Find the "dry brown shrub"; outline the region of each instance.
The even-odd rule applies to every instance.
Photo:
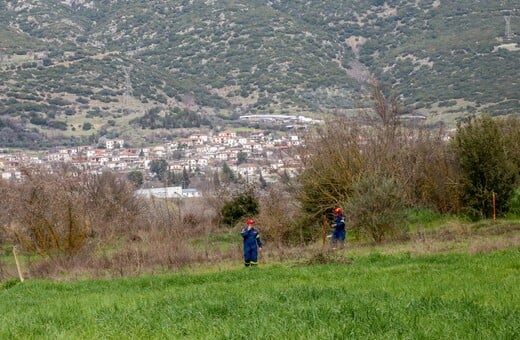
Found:
[[[30,278],[41,278],[61,280],[61,279],[72,280],[88,277],[93,277],[93,274],[97,268],[97,261],[90,251],[84,249],[72,256],[60,256],[41,258],[34,258],[30,255],[26,257],[27,268]]]
[[[25,250],[48,256],[54,256],[59,253],[71,255],[77,252],[84,244],[90,230],[90,225],[83,202],[84,188],[79,185],[75,174],[64,170],[57,174],[51,174],[45,171],[35,170],[28,172],[24,182],[13,187],[7,203],[11,220],[7,230]]]
[[[98,237],[108,242],[112,241],[114,238],[131,233],[140,227],[140,218],[142,207],[142,202],[134,194],[134,188],[131,182],[124,176],[108,172],[98,175],[89,177],[85,184],[86,211],[91,222],[92,230]]]
[[[258,217],[258,224],[264,240],[272,242],[275,247],[282,248],[291,241],[294,241],[294,234],[297,233],[297,217],[300,212],[299,206],[289,193],[279,187],[271,187],[265,195],[261,196],[259,201],[260,209],[260,213]]]
[[[478,238],[471,241],[468,250],[471,254],[475,254],[486,253],[509,248],[515,248],[520,246],[520,235],[504,236],[505,237],[491,238]]]

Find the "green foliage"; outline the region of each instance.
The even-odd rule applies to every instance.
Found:
[[[28,10],[0,10],[0,21],[11,25],[0,33],[2,65],[0,79],[10,79],[0,85],[8,100],[27,95],[34,97],[22,103],[4,105],[0,110],[10,115],[26,112],[25,106],[40,101],[65,109],[74,107],[74,98],[90,98],[106,103],[111,112],[121,107],[116,103],[125,94],[146,105],[137,110],[159,106],[163,112],[157,117],[140,117],[133,122],[151,129],[207,126],[206,117],[200,117],[200,112],[225,111],[226,115],[249,106],[259,111],[282,108],[289,105],[299,111],[328,112],[356,107],[363,94],[362,87],[351,75],[365,73],[382,74],[385,81],[394,84],[395,93],[402,95],[407,104],[428,105],[439,102],[441,108],[450,107],[462,99],[479,104],[471,107],[495,115],[515,112],[520,98],[513,84],[518,80],[517,51],[508,49],[504,39],[504,24],[496,14],[514,10],[516,4],[513,0],[481,3],[467,0],[443,3],[435,7],[433,1],[320,1],[311,4],[297,1],[259,2],[247,3],[247,11],[238,9],[246,3],[229,1],[214,3],[192,1],[172,4],[139,1],[113,2],[96,0],[90,5],[83,3],[59,6],[51,2],[37,2]],[[169,113],[167,107],[179,104],[191,113],[180,115]],[[214,12],[227,12],[226,18],[215,18]],[[102,37],[102,47],[95,37]],[[519,42],[516,35],[510,44]]]
[[[130,123],[138,125],[144,128],[156,129],[161,128],[171,129],[174,128],[188,128],[199,127],[202,125],[210,125],[209,120],[196,112],[188,110],[172,110],[163,116],[159,113],[161,112],[159,107],[156,107],[146,112],[144,116],[139,118],[133,119]]]
[[[465,122],[460,124],[453,145],[459,161],[463,184],[463,202],[468,214],[474,218],[493,217],[492,194],[496,193],[496,212],[501,215],[507,212],[509,202],[518,182],[520,164],[517,159],[507,156],[515,154],[520,142],[506,143],[508,135],[502,133],[512,126],[506,120],[496,120],[488,116],[478,118],[472,118]],[[520,128],[520,124],[516,124],[517,128]],[[517,131],[514,135],[519,135]]]
[[[238,179],[234,172],[231,169],[227,164],[228,163],[223,163],[222,172],[222,180],[225,182],[230,183],[236,183]]]
[[[349,224],[353,230],[363,233],[377,243],[383,241],[385,237],[403,231],[404,214],[404,210],[406,206],[404,191],[396,180],[392,178],[382,175],[375,174],[362,177],[359,181],[353,184],[353,193],[350,199],[345,205],[348,217],[351,222]]]
[[[154,160],[150,161],[149,167],[151,172],[156,176],[158,180],[162,182],[163,181],[167,179],[168,173],[169,172],[168,168],[168,164],[166,160],[162,159],[157,159],[159,160]]]
[[[85,122],[84,124],[83,122],[82,128],[84,131],[88,131],[92,129],[93,125],[89,122]]]
[[[509,211],[509,213],[515,216],[520,217],[520,188],[517,188],[512,195],[511,198],[508,203]]]
[[[127,175],[127,178],[134,183],[136,187],[140,187],[143,183],[144,181],[144,177],[142,172],[138,170],[132,170],[134,171],[130,171]]]
[[[409,224],[423,227],[432,225],[439,222],[439,221],[443,221],[443,216],[440,214],[433,211],[429,209],[421,209],[417,208],[415,209],[408,209],[406,212],[406,220]]]
[[[229,201],[225,203],[221,209],[220,213],[222,217],[221,221],[225,225],[231,227],[235,226],[238,221],[244,217],[255,216],[258,212],[259,205],[257,199],[251,191],[247,193],[239,194],[234,197]]]
[[[190,179],[190,175],[186,167],[183,167],[182,178],[182,188],[184,188],[184,189],[189,187],[191,181]]]
[[[243,164],[243,163],[247,162],[247,153],[243,152],[239,152],[237,155],[237,165]]]

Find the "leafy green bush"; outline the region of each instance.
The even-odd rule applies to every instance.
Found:
[[[376,174],[365,176],[352,185],[353,193],[351,198],[345,205],[352,228],[366,235],[374,241],[378,243],[388,236],[403,231],[404,225],[404,209],[406,205],[403,199],[405,196],[400,184],[393,178],[386,176]]]
[[[509,206],[509,213],[515,216],[520,216],[520,188],[517,188],[514,192],[508,204]]]
[[[519,164],[518,153],[519,141],[509,137],[520,135],[520,127],[519,120],[506,120],[494,119],[488,116],[478,118],[472,118],[459,125],[456,137],[453,142],[453,146],[458,159],[462,175],[463,197],[462,197],[466,213],[471,217],[476,219],[486,217],[491,217],[493,213],[492,196],[496,193],[496,210],[499,215],[503,215],[507,210],[507,205],[517,185]]]
[[[253,193],[249,192],[249,193],[240,194],[224,204],[221,210],[222,222],[225,225],[232,227],[243,217],[252,216],[257,214],[259,205],[257,200]]]

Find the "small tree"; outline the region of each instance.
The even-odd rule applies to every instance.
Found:
[[[162,181],[167,180],[168,176],[168,165],[167,161],[163,159],[158,159],[160,160],[153,160],[151,161],[149,166],[152,173],[154,173],[158,180],[162,182]]]
[[[185,167],[183,167],[182,180],[182,188],[185,189],[189,187],[190,183],[190,178],[189,173]]]
[[[492,196],[495,192],[497,197],[496,208],[499,215],[507,212],[508,204],[516,187],[519,174],[519,164],[513,155],[517,154],[520,143],[517,139],[513,144],[506,137],[513,132],[503,133],[511,128],[511,123],[506,124],[500,120],[496,120],[488,116],[478,118],[471,118],[463,123],[459,124],[456,137],[452,143],[457,156],[462,175],[463,203],[469,215],[476,218],[489,217],[493,215]]]
[[[239,165],[245,163],[247,160],[247,153],[243,152],[238,152],[237,157],[237,165]]]
[[[225,182],[230,183],[228,182],[234,183],[237,181],[237,177],[233,171],[231,170],[227,164],[228,163],[224,163],[223,165],[222,172],[223,178],[222,178]]]
[[[43,171],[27,170],[25,182],[12,187],[12,192],[7,203],[10,215],[12,219],[8,232],[26,250],[50,257],[60,253],[72,255],[81,249],[84,244],[91,229],[85,205],[86,189],[79,183],[75,172],[62,169],[59,173],[53,174]]]
[[[398,231],[403,224],[405,203],[403,199],[405,195],[398,182],[394,179],[390,177],[376,174],[372,174],[363,177],[353,185],[353,193],[351,198],[345,205],[350,222],[351,228],[366,235],[374,241],[380,243],[385,237]]]
[[[306,240],[301,230],[303,225],[298,222],[298,217],[300,210],[296,202],[291,196],[291,194],[279,186],[272,186],[260,200],[260,213],[258,219],[262,228],[262,232],[266,239],[273,241],[274,245],[280,248],[285,244],[292,243],[302,243]]]
[[[258,202],[256,198],[252,192],[248,192],[246,193],[240,194],[224,204],[221,210],[222,219],[221,220],[223,224],[232,227],[242,218],[245,216],[252,216],[258,214]]]
[[[141,171],[137,170],[133,170],[127,174],[127,178],[132,182],[134,183],[136,187],[140,187],[143,184],[144,180],[143,174]]]
[[[104,172],[102,174],[88,178],[86,185],[86,202],[89,219],[92,222],[93,230],[99,234],[106,236],[119,236],[126,233],[136,227],[135,225],[140,213],[139,199],[134,194],[134,187],[125,177],[109,172]]]

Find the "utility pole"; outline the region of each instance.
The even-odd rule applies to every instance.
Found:
[[[507,40],[511,40],[513,38],[513,34],[511,30],[511,15],[507,16],[504,16],[504,17],[506,24],[505,33],[505,37]]]

